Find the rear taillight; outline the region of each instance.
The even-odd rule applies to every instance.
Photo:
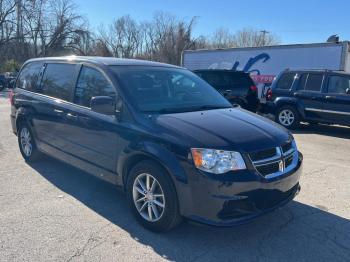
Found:
[[[271,88],[269,89],[268,90],[266,94],[266,99],[268,100],[272,100],[273,93]]]
[[[11,105],[14,105],[14,94],[13,90],[10,90],[9,94],[8,95],[9,100]]]
[[[251,85],[253,86],[250,86],[250,90],[253,92],[257,92],[258,90],[258,89],[255,85]]]

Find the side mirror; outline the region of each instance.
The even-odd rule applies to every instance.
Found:
[[[350,95],[350,88],[347,88],[346,90],[346,94]]]
[[[116,108],[115,99],[111,97],[107,96],[95,96],[97,97],[92,97],[90,104],[90,107],[92,111],[107,115],[115,115],[116,113]]]

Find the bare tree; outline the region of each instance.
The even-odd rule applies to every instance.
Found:
[[[69,54],[111,56],[126,58],[139,58],[180,65],[182,52],[187,49],[218,48],[255,46],[271,45],[279,42],[277,37],[272,34],[252,29],[246,29],[233,33],[224,28],[218,28],[211,37],[199,36],[194,38],[193,29],[196,23],[196,16],[188,20],[178,18],[168,13],[158,11],[151,20],[142,22],[137,21],[128,15],[117,18],[110,25],[102,26],[95,32],[89,29],[88,22],[79,14],[77,6],[70,0],[0,0],[0,67],[8,64],[21,63],[31,57],[59,55]]]
[[[0,47],[15,38],[16,24],[15,11],[16,13],[16,2],[13,0],[0,0]]]
[[[127,58],[134,57],[138,54],[140,47],[142,43],[141,37],[140,28],[137,22],[128,15],[119,18],[112,23],[107,29],[103,25],[99,29],[99,35],[98,39],[100,43],[104,43],[104,45],[112,52],[113,56]]]
[[[236,47],[235,39],[235,35],[232,33],[226,28],[221,27],[214,32],[212,37],[211,40],[211,47],[214,48],[221,48]]]
[[[41,51],[40,55],[49,55],[63,53],[67,47],[72,47],[72,46],[77,35],[83,35],[87,32],[85,31],[83,18],[79,14],[75,13],[76,7],[70,0],[49,0],[49,10],[46,18],[46,22],[40,34],[41,40]]]
[[[259,30],[249,28],[245,28],[234,33],[230,32],[227,28],[219,28],[214,32],[213,36],[209,39],[209,43],[207,48],[224,48],[247,47],[259,47],[264,46],[275,45],[280,42],[278,37],[264,30],[259,31]]]
[[[249,28],[245,28],[235,33],[234,38],[234,42],[236,47],[254,47],[267,46],[279,44],[280,41],[279,41],[278,37],[265,31],[261,31]]]

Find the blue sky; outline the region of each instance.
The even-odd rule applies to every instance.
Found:
[[[278,35],[283,44],[298,43],[324,42],[329,35],[337,33],[344,40],[350,40],[350,22],[349,24],[350,1],[342,0],[320,0],[318,1],[314,0],[294,1],[278,0],[265,1],[261,0],[239,1],[228,0],[216,1],[202,0],[198,1],[188,0],[150,0],[146,1],[126,0],[73,0],[79,7],[79,11],[88,18],[91,26],[95,28],[102,23],[106,24],[110,23],[114,19],[123,15],[129,14],[138,21],[150,20],[156,11],[163,11],[168,12],[181,18],[189,19],[194,16],[198,16],[197,24],[194,33],[197,35],[210,35],[216,28],[225,27],[235,31],[245,27],[250,27],[258,29],[265,29]]]

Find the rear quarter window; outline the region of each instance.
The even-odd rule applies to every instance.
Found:
[[[43,71],[43,65],[45,65],[41,62],[32,62],[30,63],[25,65],[21,71],[17,81],[16,83],[16,87],[19,88],[34,92],[37,91],[40,84],[42,69]]]
[[[68,101],[70,100],[71,93],[75,83],[74,82],[75,71],[76,65],[72,64],[56,63],[58,64],[47,64],[43,77],[41,87],[41,92],[42,94]]]

